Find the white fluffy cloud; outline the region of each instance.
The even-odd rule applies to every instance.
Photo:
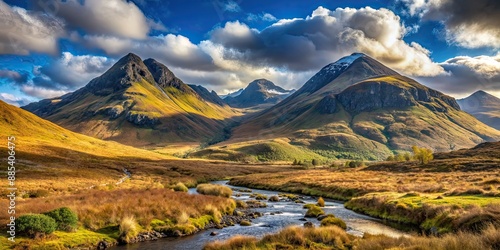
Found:
[[[205,41],[201,44],[219,66],[234,64],[239,65],[246,64],[279,68],[286,68],[293,71],[305,71],[319,68],[345,55],[355,52],[364,52],[403,73],[414,76],[429,76],[444,73],[443,69],[429,58],[430,52],[417,43],[406,43],[403,39],[408,30],[402,23],[399,17],[389,10],[385,9],[373,9],[369,7],[359,9],[341,8],[332,11],[323,7],[318,7],[308,18],[300,18],[280,20],[262,31],[255,30],[240,22],[228,22],[225,26],[214,30],[209,41]]]
[[[462,97],[478,90],[485,90],[495,94],[500,93],[500,52],[496,56],[480,56],[474,57],[464,56],[460,56],[449,59],[440,64],[449,74],[428,78],[420,78],[423,82],[432,87],[458,97]]]
[[[407,12],[411,15],[418,15],[424,20],[440,21],[444,24],[446,39],[450,43],[467,48],[478,48],[483,47],[500,48],[500,1],[496,0],[476,0],[472,1],[468,0],[400,0],[407,8]]]
[[[74,55],[68,52],[63,52],[61,57],[52,64],[35,69],[40,73],[50,78],[50,80],[71,90],[83,86],[92,79],[100,75],[110,68],[115,61],[116,60],[101,56],[81,55]]]
[[[28,11],[25,9],[17,7],[12,7],[0,0],[0,54],[10,54],[27,55],[31,52],[35,52],[52,54],[56,54],[59,50],[58,43],[58,39],[65,34],[63,22],[59,19],[39,12]]]
[[[145,39],[152,28],[161,29],[163,26],[147,18],[141,10],[132,2],[120,0],[85,0],[84,2],[77,0],[69,0],[65,1],[57,1],[58,5],[55,14],[65,20],[70,28],[83,29],[87,34],[116,36],[126,38],[141,39]]]
[[[83,39],[88,46],[94,47],[102,49],[108,54],[114,56],[122,56],[130,52],[132,52],[144,58],[154,58],[174,67],[189,68],[196,70],[212,70],[216,69],[211,58],[196,45],[191,42],[187,37],[180,35],[166,34],[168,35],[152,36],[142,41],[138,41],[133,39],[124,39],[115,37],[101,36],[85,36]]]

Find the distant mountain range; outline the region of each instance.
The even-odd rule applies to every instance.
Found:
[[[167,145],[172,143],[199,142],[210,139],[223,129],[230,120],[238,113],[227,105],[213,92],[212,93],[200,86],[189,86],[179,79],[164,65],[153,59],[143,60],[135,54],[127,54],[101,76],[92,80],[84,87],[76,91],[57,98],[44,100],[24,106],[23,108],[73,131],[99,138],[114,140],[128,145],[139,146]]]
[[[113,140],[129,145],[154,147],[190,143],[220,143],[190,154],[195,157],[230,160],[264,160],[323,159],[344,158],[374,160],[383,159],[396,152],[409,150],[414,145],[429,147],[436,151],[449,151],[455,149],[472,147],[483,141],[500,141],[500,131],[486,125],[462,110],[454,98],[420,84],[414,80],[401,75],[367,55],[356,53],[325,66],[298,90],[286,90],[265,79],[259,79],[252,82],[237,95],[227,96],[223,101],[214,91],[210,92],[202,86],[188,85],[178,78],[164,65],[153,59],[144,60],[133,54],[126,55],[102,75],[94,79],[81,89],[57,98],[49,99],[30,104],[23,108],[70,130],[102,139]],[[498,109],[495,100],[488,96],[481,99],[481,107],[490,107],[490,111],[482,109],[477,112],[488,113]],[[241,118],[242,108],[262,107],[262,111]]]
[[[295,90],[286,90],[276,85],[272,82],[268,80],[264,79],[258,79],[253,81],[244,89],[242,89],[225,97],[224,99],[230,106],[240,108],[245,108],[252,107],[265,104],[275,104],[281,101],[295,92]]]
[[[484,123],[499,130],[500,130],[500,99],[486,92],[482,91],[477,91],[468,97],[458,100],[457,101],[461,108],[465,111],[471,114]]]

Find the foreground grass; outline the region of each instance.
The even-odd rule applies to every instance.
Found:
[[[218,241],[207,244],[203,250],[235,250],[240,249],[251,250],[264,249],[262,250],[281,249],[352,249],[369,250],[392,249],[406,249],[433,250],[437,249],[456,250],[494,250],[500,248],[500,230],[491,226],[486,229],[480,234],[468,233],[460,232],[454,235],[448,235],[441,237],[407,237],[393,238],[381,235],[371,235],[367,234],[362,238],[356,237],[348,234],[339,227],[334,226],[315,228],[304,228],[295,226],[286,228],[275,234],[268,235],[259,240],[252,237],[240,236],[236,236],[226,241]]]
[[[14,246],[10,243],[10,247],[36,246],[44,246],[50,249],[65,248],[72,248],[80,246],[95,247],[99,241],[106,239],[110,242],[125,241],[134,237],[139,233],[154,230],[170,234],[177,231],[180,235],[186,235],[194,233],[208,225],[209,222],[219,223],[223,214],[231,214],[237,206],[232,199],[214,196],[192,195],[182,192],[175,192],[167,189],[123,190],[110,191],[95,190],[84,193],[58,197],[37,198],[25,200],[19,203],[16,211],[20,212],[19,216],[25,213],[43,213],[58,207],[65,206],[77,212],[79,219],[80,229],[75,233],[57,232],[42,240],[22,239]],[[124,223],[132,224],[134,229],[132,234],[126,234],[126,238],[121,235]],[[2,211],[0,215],[0,223],[7,223],[8,215]],[[1,243],[6,242],[5,238],[1,238]]]
[[[440,233],[455,232],[461,230],[477,230],[489,223],[500,225],[500,174],[496,171],[481,171],[425,172],[417,168],[412,170],[407,168],[405,172],[379,170],[377,171],[362,169],[332,170],[322,169],[305,170],[270,174],[255,174],[247,176],[233,178],[229,183],[233,185],[298,193],[347,201],[346,207],[358,212],[400,223],[412,224],[430,233]],[[367,169],[378,169],[372,166]]]

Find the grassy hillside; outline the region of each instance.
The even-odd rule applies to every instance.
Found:
[[[285,139],[272,139],[274,140],[250,141],[227,145],[214,146],[197,151],[193,153],[189,154],[190,157],[231,161],[247,162],[251,163],[260,162],[274,162],[285,161],[289,163],[293,162],[294,160],[311,163],[313,159],[323,162],[327,159],[326,158],[304,147],[291,145],[289,140]]]

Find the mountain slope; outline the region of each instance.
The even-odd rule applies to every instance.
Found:
[[[461,108],[465,111],[471,114],[479,120],[486,124],[499,130],[500,130],[500,99],[494,96],[483,91],[477,91],[468,97],[458,100],[457,101]]]
[[[207,89],[200,85],[189,85],[200,97],[209,102],[216,104],[220,106],[224,106],[228,104],[222,99],[219,96],[216,92],[212,90],[211,92],[207,90]]]
[[[57,125],[49,121],[43,119],[27,111],[5,103],[6,102],[0,101],[0,134],[4,139],[8,136],[16,136],[16,150],[19,152],[41,155],[44,157],[56,156],[63,151],[69,150],[96,156],[111,157],[133,157],[154,160],[167,158],[165,156],[148,151],[139,149],[114,142],[103,141],[98,139],[72,132]],[[4,148],[8,145],[4,143],[0,148]]]
[[[139,146],[158,146],[180,142],[201,142],[210,138],[228,122],[234,116],[238,114],[228,107],[213,103],[204,99],[190,87],[179,79],[165,66],[153,59],[148,59],[143,62],[139,57],[133,54],[128,54],[120,60],[101,76],[94,79],[84,87],[74,92],[58,98],[49,99],[27,105],[23,108],[73,131],[99,138],[117,141],[128,145]]]
[[[454,99],[442,93],[424,86],[413,80],[403,76],[364,54],[353,54],[323,68],[300,88],[296,93],[274,106],[262,112],[233,130],[231,139],[223,144],[235,144],[251,138],[255,140],[268,140],[278,138],[288,138],[292,145],[303,147],[330,158],[346,158],[383,159],[395,151],[408,150],[414,145],[429,147],[437,151],[443,151],[474,146],[484,141],[500,140],[500,132],[482,123],[470,115],[462,111]]]
[[[224,99],[229,105],[233,107],[244,108],[252,107],[264,104],[275,104],[279,102],[287,97],[294,92],[291,90],[286,90],[265,79],[258,79],[251,82],[239,95],[233,96],[229,96]]]

